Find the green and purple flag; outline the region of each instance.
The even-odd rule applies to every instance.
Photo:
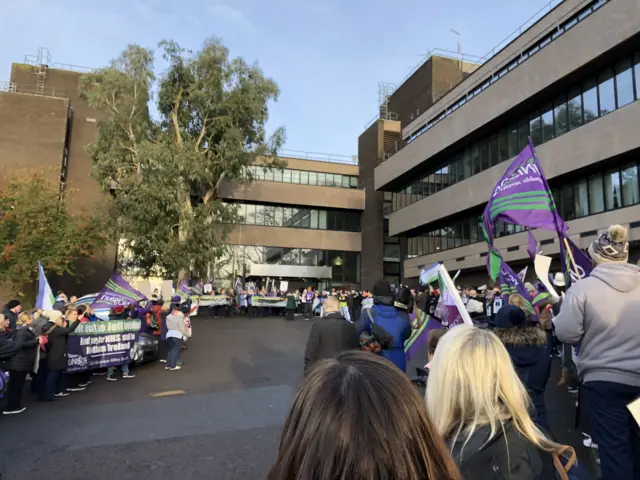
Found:
[[[579,280],[589,276],[593,268],[592,262],[589,256],[582,250],[572,242],[569,238],[562,234],[559,235],[562,270],[563,271],[567,288]],[[571,261],[571,257],[565,243],[565,239],[571,251],[575,264]]]
[[[91,305],[92,309],[106,308],[110,309],[115,307],[132,305],[148,298],[145,295],[132,287],[120,274],[116,272],[112,276]]]
[[[180,296],[181,300],[181,303],[187,300],[191,297],[191,288],[187,279],[183,279],[181,283],[180,283],[176,292],[176,295]]]

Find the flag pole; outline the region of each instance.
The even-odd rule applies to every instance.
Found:
[[[572,265],[573,263],[574,270],[579,281],[580,279],[581,281],[581,275],[574,258],[572,250],[569,245],[568,240],[564,235],[563,237],[564,243],[569,255]]]

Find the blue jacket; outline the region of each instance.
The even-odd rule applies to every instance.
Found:
[[[401,371],[406,372],[406,359],[404,349],[404,343],[410,336],[412,331],[410,321],[407,314],[397,309],[392,304],[386,304],[376,298],[376,302],[370,310],[375,323],[376,323],[394,337],[392,348],[381,351],[381,355],[389,360],[397,366]],[[358,333],[365,331],[371,332],[371,323],[369,317],[365,311],[361,315],[361,321],[358,327]]]

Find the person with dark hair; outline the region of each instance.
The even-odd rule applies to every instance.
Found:
[[[503,306],[496,316],[494,332],[506,347],[517,373],[527,390],[535,408],[535,413],[532,417],[535,423],[548,431],[549,427],[544,397],[545,388],[550,374],[551,364],[545,331],[536,324],[528,324],[525,312],[520,307],[511,304]]]
[[[2,313],[9,322],[9,327],[11,331],[15,330],[18,318],[18,316],[22,310],[22,306],[20,300],[11,300],[6,304]]]
[[[182,367],[178,365],[181,348],[186,339],[190,337],[192,333],[188,330],[185,318],[185,312],[189,311],[188,306],[182,306],[174,304],[172,311],[166,318],[167,330],[166,336],[168,348],[166,365],[165,370],[175,371]]]
[[[373,290],[373,306],[363,312],[360,323],[358,326],[358,333],[367,332],[373,335],[374,331],[373,324],[375,323],[379,329],[386,331],[390,337],[388,344],[384,346],[380,353],[384,357],[388,359],[404,372],[406,372],[406,358],[404,348],[405,341],[410,337],[412,330],[409,318],[407,314],[398,310],[394,305],[394,294],[388,281],[383,280],[376,283]]]
[[[328,480],[340,479],[359,480],[377,480],[388,479],[419,480],[438,479],[457,480],[461,478],[453,460],[427,414],[423,401],[408,379],[389,363],[377,356],[362,352],[344,352],[335,358],[322,361],[307,375],[295,398],[282,432],[278,456],[268,476],[268,480],[295,480],[299,479]]]
[[[579,280],[567,289],[559,314],[554,320],[556,335],[561,342],[579,346],[577,361],[578,372],[583,381],[582,397],[588,413],[593,440],[598,446],[601,461],[602,479],[640,479],[640,428],[626,406],[640,397],[640,357],[638,346],[640,335],[640,323],[637,318],[640,305],[640,266],[628,264],[629,246],[627,229],[620,225],[612,225],[591,243],[588,252],[595,266],[589,277]]]

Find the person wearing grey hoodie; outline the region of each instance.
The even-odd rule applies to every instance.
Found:
[[[180,352],[185,340],[192,335],[187,326],[187,321],[185,318],[185,314],[188,316],[190,310],[188,306],[175,304],[174,303],[172,311],[166,318],[167,333],[166,336],[168,347],[167,360],[165,370],[178,370],[182,367],[178,365]]]
[[[626,228],[619,225],[614,225],[600,235],[590,246],[588,252],[595,266],[590,276],[577,282],[568,289],[558,315],[554,320],[556,334],[559,340],[565,343],[580,345],[577,364],[579,375],[583,382],[583,398],[585,403],[594,442],[598,444],[601,462],[602,480],[640,479],[640,429],[627,408],[628,404],[640,397],[640,283],[640,267],[627,263],[629,248]]]

